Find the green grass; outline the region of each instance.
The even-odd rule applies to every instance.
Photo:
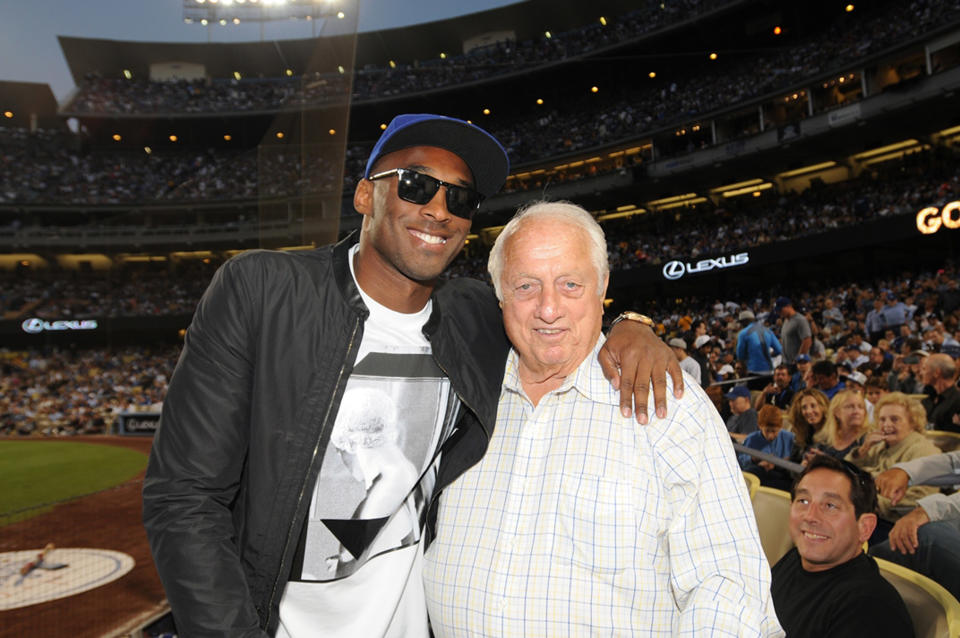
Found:
[[[0,441],[0,516],[0,526],[49,511],[54,503],[118,485],[135,476],[146,467],[147,456],[136,451],[113,446],[88,443],[59,441]]]

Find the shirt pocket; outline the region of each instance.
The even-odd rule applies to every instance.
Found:
[[[616,574],[632,566],[635,559],[637,530],[635,512],[632,501],[632,489],[629,483],[605,476],[583,475],[579,477],[565,477],[560,486],[558,508],[558,532],[561,550],[575,566],[596,573]]]

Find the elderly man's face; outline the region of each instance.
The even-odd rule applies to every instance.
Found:
[[[803,569],[813,572],[823,571],[849,561],[860,553],[862,543],[870,537],[876,524],[875,514],[864,514],[857,518],[850,496],[852,476],[826,468],[817,468],[805,475],[797,485],[789,516],[789,531],[800,555]]]
[[[520,356],[521,371],[541,380],[553,376],[565,376],[573,371],[591,352],[601,331],[603,310],[602,299],[608,281],[598,282],[596,269],[590,255],[590,243],[585,231],[569,222],[535,218],[525,220],[505,246],[501,287],[503,299],[501,303],[507,335]]]

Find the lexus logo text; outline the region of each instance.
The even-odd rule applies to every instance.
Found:
[[[686,274],[694,274],[708,271],[717,268],[727,268],[744,265],[749,262],[749,257],[747,252],[715,258],[710,258],[699,261],[695,263],[685,262],[678,260],[673,260],[665,264],[662,270],[663,276],[669,280],[678,280]]]

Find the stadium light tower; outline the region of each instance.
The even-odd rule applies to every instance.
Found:
[[[322,26],[325,20],[332,17],[343,19],[342,0],[183,0],[183,19],[186,24],[198,24],[209,28],[215,25],[227,26],[253,22],[260,24],[261,38],[263,34],[263,25],[268,22],[296,20],[305,20],[313,22],[313,35],[317,35],[318,25]]]

